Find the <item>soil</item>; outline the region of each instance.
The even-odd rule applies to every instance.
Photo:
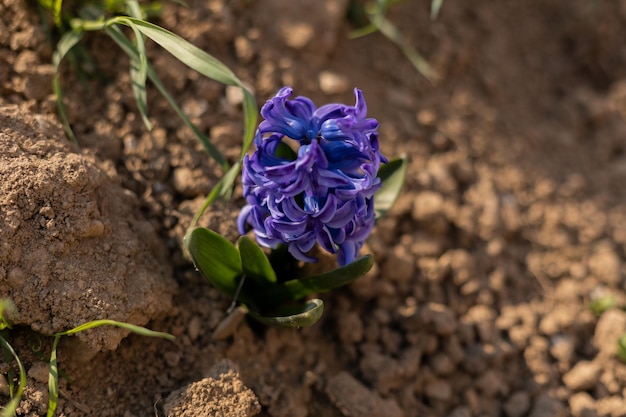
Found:
[[[152,85],[148,90],[149,115],[155,127],[148,133],[138,115],[130,87],[127,60],[106,36],[90,33],[82,41],[93,58],[93,75],[82,82],[70,65],[62,65],[62,80],[71,122],[81,146],[72,147],[59,126],[51,86],[53,45],[33,1],[0,0],[0,298],[10,297],[19,309],[9,338],[28,370],[28,387],[18,415],[44,416],[47,402],[47,358],[53,333],[99,317],[126,321],[176,335],[174,343],[105,329],[62,339],[58,355],[61,370],[59,416],[151,416],[156,415],[303,416],[626,416],[626,366],[616,358],[618,336],[626,332],[626,54],[626,5],[622,2],[556,1],[499,2],[446,0],[437,21],[429,19],[429,2],[404,1],[390,9],[388,16],[410,43],[425,56],[439,75],[432,83],[416,72],[400,50],[379,33],[349,40],[348,0],[186,1],[188,7],[167,1],[157,22],[219,58],[250,86],[261,104],[285,84],[318,103],[353,103],[352,87],[363,89],[371,117],[379,119],[381,149],[386,156],[407,155],[409,164],[406,186],[392,211],[380,221],[365,248],[377,259],[375,269],[348,287],[322,296],[326,306],[322,321],[306,329],[267,328],[245,319],[214,338],[231,302],[202,279],[181,252],[182,237],[193,216],[221,172]],[[240,101],[236,91],[201,77],[149,42],[148,55],[167,88],[195,122],[231,160],[237,159],[243,129]],[[243,202],[238,188],[232,201],[214,206],[199,222],[235,240],[234,221]],[[589,309],[590,301],[606,294],[615,297],[617,306],[598,316]],[[0,389],[8,375],[12,363],[0,362]]]

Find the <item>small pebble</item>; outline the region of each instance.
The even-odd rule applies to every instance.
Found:
[[[528,411],[530,407],[530,397],[528,393],[524,391],[517,391],[510,396],[503,406],[504,412],[507,417],[521,417],[525,415]]]
[[[596,386],[601,369],[599,367],[596,363],[587,361],[580,361],[572,369],[563,376],[563,382],[568,388],[574,391],[582,391],[594,388]]]

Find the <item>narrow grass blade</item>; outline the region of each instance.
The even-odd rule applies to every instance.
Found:
[[[146,66],[147,76],[152,82],[176,113],[191,130],[201,143],[209,155],[215,159],[222,167],[227,168],[228,164],[219,150],[209,141],[208,137],[197,128],[191,121],[178,105],[172,96],[168,92],[155,71],[149,63]],[[132,60],[139,60],[139,54],[135,46],[122,32],[119,27],[113,26],[109,26],[104,30]]]
[[[405,41],[400,31],[389,20],[383,17],[378,20],[371,19],[372,23],[376,26],[378,30],[396,45],[419,73],[431,82],[436,80],[438,76],[434,69],[430,65],[424,57],[420,54]]]
[[[27,382],[25,369],[18,356],[15,351],[9,343],[0,335],[0,346],[5,350],[11,354],[15,360],[18,366],[20,374],[20,379],[17,390],[9,402],[2,411],[1,417],[12,417],[16,415],[16,410],[21,400],[26,383]]]
[[[280,309],[273,316],[264,316],[249,309],[248,314],[256,320],[264,324],[272,326],[277,326],[297,328],[306,327],[313,325],[322,317],[324,305],[321,299],[314,299],[303,304]]]
[[[250,147],[252,143],[255,134],[258,110],[256,102],[251,92],[246,88],[242,87],[244,92],[243,110],[244,112],[244,127],[245,125],[244,139],[240,159],[242,160]]]
[[[77,139],[71,127],[67,115],[67,111],[63,99],[63,94],[60,83],[59,72],[60,65],[63,59],[69,52],[82,38],[83,32],[81,31],[72,30],[63,35],[57,44],[56,50],[54,51],[52,59],[55,73],[53,79],[53,91],[55,95],[57,107],[62,124],[66,133],[70,140],[76,144],[78,144]]]
[[[79,332],[95,328],[106,325],[110,325],[126,329],[137,334],[148,337],[157,337],[172,340],[176,338],[172,335],[167,333],[150,330],[143,327],[113,320],[95,320],[78,326],[72,329],[54,334],[55,339],[53,343],[50,360],[48,384],[49,394],[47,417],[53,417],[56,411],[58,404],[59,391],[58,390],[58,374],[57,347],[61,337],[75,334]]]
[[[137,106],[145,126],[148,130],[152,130],[152,125],[148,118],[147,111],[147,95],[146,91],[147,69],[147,59],[144,38],[140,32],[133,27],[133,29],[135,36],[135,46],[139,56],[139,60],[134,59],[134,57],[131,57],[130,68],[130,77],[132,88],[137,104]]]
[[[60,336],[72,335],[77,333],[83,331],[106,325],[109,325],[123,328],[132,332],[143,336],[163,338],[169,340],[173,340],[176,338],[172,335],[167,333],[154,331],[143,327],[123,322],[104,319],[106,320],[97,320],[82,324],[72,329],[63,332],[55,333],[55,337]]]
[[[48,408],[47,413],[47,417],[53,417],[56,411],[58,404],[59,391],[58,388],[58,372],[57,349],[58,344],[61,337],[62,336],[58,335],[54,338],[49,364],[48,387],[49,395]]]
[[[400,158],[391,161],[383,166],[379,169],[378,176],[381,180],[381,186],[374,196],[374,207],[377,219],[385,215],[387,211],[391,208],[399,195],[404,184],[407,170],[407,163],[405,158]]]
[[[432,0],[431,3],[431,13],[430,11],[431,20],[436,20],[438,17],[441,8],[443,4],[443,0]]]
[[[181,37],[163,28],[148,22],[130,17],[118,17],[110,19],[109,24],[123,24],[131,27],[135,27],[146,36],[158,44],[183,63],[198,72],[210,78],[227,85],[242,86],[242,83],[228,67],[214,57],[198,48]]]
[[[227,85],[239,86],[244,91],[244,101],[243,105],[245,117],[245,131],[242,155],[244,155],[252,140],[254,133],[257,117],[257,105],[253,96],[238,77],[225,65],[214,57],[175,34],[163,28],[145,21],[128,17],[118,17],[110,20],[108,24],[117,23],[135,27],[147,37],[154,41],[186,65],[205,76]]]
[[[140,6],[138,1],[134,0],[125,0],[125,3],[128,10],[128,14],[132,17],[138,19],[144,19],[145,16],[143,14],[142,9]]]

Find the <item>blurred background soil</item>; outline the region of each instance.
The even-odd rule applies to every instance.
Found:
[[[230,302],[202,279],[180,252],[182,235],[221,172],[153,87],[148,90],[148,112],[156,128],[147,133],[138,115],[131,92],[126,58],[107,37],[92,33],[83,40],[94,58],[98,76],[81,85],[69,64],[61,68],[70,119],[82,148],[70,147],[58,126],[51,89],[53,48],[34,4],[21,0],[0,0],[0,163],[2,175],[0,206],[0,295],[14,298],[24,325],[11,332],[12,342],[28,367],[29,383],[19,415],[45,415],[48,339],[27,328],[49,334],[97,317],[132,321],[177,336],[175,343],[110,332],[63,339],[58,356],[63,373],[59,416],[225,415],[230,416],[455,416],[626,416],[626,366],[616,358],[617,338],[626,331],[626,312],[616,307],[598,317],[588,309],[592,298],[610,294],[624,307],[626,278],[626,1],[542,0],[501,2],[445,0],[438,20],[429,19],[430,1],[407,0],[391,8],[388,17],[439,74],[432,84],[417,72],[398,49],[379,33],[352,40],[348,0],[252,1],[188,0],[188,8],[168,1],[158,22],[223,61],[252,88],[260,105],[285,84],[320,104],[331,102],[353,103],[353,87],[363,89],[371,117],[379,119],[381,149],[386,156],[407,155],[410,164],[405,188],[394,209],[378,225],[366,248],[378,262],[373,271],[347,288],[323,296],[326,306],[323,320],[311,328],[291,330],[264,327],[244,320],[226,340],[211,338]],[[147,51],[164,83],[184,109],[230,159],[237,158],[243,128],[239,93],[194,73],[151,42]],[[235,239],[234,219],[243,203],[238,192],[234,200],[214,207],[200,222]],[[10,365],[0,361],[0,374],[6,376]]]

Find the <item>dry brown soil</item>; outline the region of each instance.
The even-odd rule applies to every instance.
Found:
[[[129,82],[127,59],[105,35],[90,34],[82,41],[94,59],[95,74],[82,85],[70,64],[61,67],[69,117],[82,147],[71,147],[58,125],[51,88],[53,46],[33,4],[24,0],[0,0],[0,297],[11,297],[20,312],[8,337],[28,368],[28,388],[18,411],[25,416],[46,415],[48,335],[98,317],[122,320],[175,334],[176,342],[141,337],[109,328],[63,339],[58,353],[62,373],[59,416],[254,416],[507,416],[626,416],[626,365],[616,360],[617,337],[626,331],[626,263],[626,4],[622,1],[445,1],[438,20],[429,20],[429,1],[403,1],[387,15],[440,75],[432,84],[419,75],[396,47],[378,33],[351,41],[346,0],[207,0],[187,0],[188,8],[167,1],[159,23],[224,61],[253,89],[260,104],[286,84],[317,102],[351,102],[354,87],[363,88],[371,116],[380,120],[381,146],[387,156],[405,154],[410,160],[406,185],[393,211],[379,223],[367,246],[378,263],[372,272],[348,287],[323,296],[327,308],[321,322],[304,330],[269,328],[244,320],[222,341],[212,338],[230,303],[199,276],[180,251],[183,233],[221,172],[152,86],[148,90],[149,114],[156,128],[148,133],[137,113]],[[243,126],[238,92],[197,75],[151,43],[148,56],[171,93],[193,119],[233,161],[238,155]],[[200,222],[235,239],[233,220],[242,204],[238,189],[233,201],[216,206]],[[589,310],[589,301],[601,294],[611,294],[619,305],[598,317]],[[0,362],[0,403],[8,401],[2,390],[12,363]]]

